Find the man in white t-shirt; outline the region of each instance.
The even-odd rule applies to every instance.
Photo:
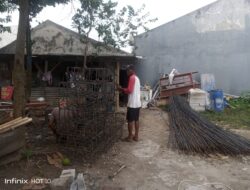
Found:
[[[141,106],[140,91],[140,81],[138,77],[137,77],[135,73],[134,67],[133,65],[129,65],[127,68],[127,74],[129,78],[128,86],[127,88],[123,88],[119,87],[119,90],[124,93],[129,95],[128,96],[127,112],[128,132],[128,137],[127,137],[123,140],[127,141],[130,141],[135,140],[133,141],[138,141],[139,135],[138,137],[139,131],[139,114]],[[135,134],[133,137],[133,125],[135,125]]]

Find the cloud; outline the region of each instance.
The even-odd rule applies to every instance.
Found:
[[[132,5],[136,9],[140,8],[144,3],[146,6],[146,10],[150,12],[152,18],[158,17],[158,21],[152,24],[148,27],[151,29],[166,23],[191,12],[206,5],[216,1],[217,0],[187,0],[189,1],[183,0],[143,0],[117,0],[119,4],[118,9],[126,5]],[[72,28],[72,23],[71,19],[79,5],[78,1],[75,0],[67,5],[59,5],[55,7],[47,7],[36,17],[32,23],[32,27],[36,26],[40,22],[42,22],[48,19],[59,24],[71,29],[76,30]],[[18,25],[18,13],[19,12],[15,11],[12,16],[12,21],[10,25]],[[92,33],[92,37],[96,38],[96,34]]]

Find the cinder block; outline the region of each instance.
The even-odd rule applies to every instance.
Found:
[[[69,190],[70,188],[70,186],[72,182],[71,177],[67,178],[69,177],[64,177],[60,178],[57,178],[53,180],[52,181],[50,184],[50,186],[51,190]]]
[[[76,173],[75,169],[66,169],[68,170],[63,170],[60,176],[60,178],[64,177],[68,178],[72,178],[72,181],[75,179]]]

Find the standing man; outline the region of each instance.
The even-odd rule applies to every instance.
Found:
[[[139,128],[139,114],[141,106],[140,91],[140,81],[138,77],[136,76],[134,67],[133,65],[129,65],[127,68],[127,74],[129,78],[128,86],[127,88],[123,88],[119,87],[118,89],[122,92],[128,94],[127,114],[128,130],[128,137],[127,137],[123,140],[130,142],[133,140],[136,141],[138,141]],[[133,125],[135,125],[135,134],[133,137]]]

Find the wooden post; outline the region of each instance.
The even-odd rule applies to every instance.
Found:
[[[14,60],[11,58],[8,62],[8,72],[10,72],[10,77],[9,75],[10,79],[9,77],[10,81],[10,84],[13,85],[13,76],[12,71],[14,67]]]
[[[47,73],[48,71],[48,60],[45,60],[45,62],[44,73]]]
[[[119,77],[120,79],[120,64],[118,61],[115,66],[115,82],[116,84],[120,84]],[[119,111],[119,91],[115,91],[116,105],[116,112]]]

